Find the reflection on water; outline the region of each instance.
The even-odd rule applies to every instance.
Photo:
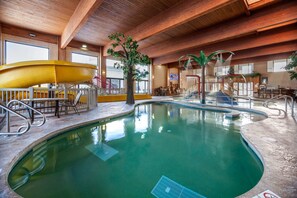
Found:
[[[164,175],[186,187],[207,197],[217,197],[223,195],[227,197],[234,197],[247,191],[257,183],[263,173],[263,168],[257,157],[246,146],[242,140],[238,130],[241,125],[265,118],[262,116],[243,112],[238,120],[225,119],[225,113],[204,111],[168,104],[149,104],[136,107],[134,114],[105,123],[95,124],[80,128],[58,136],[37,146],[17,164],[9,176],[9,183],[19,194],[26,197],[152,197],[150,192],[160,177]]]

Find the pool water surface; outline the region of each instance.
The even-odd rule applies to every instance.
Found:
[[[225,113],[199,110],[171,104],[162,104],[154,103],[137,106],[134,114],[104,122],[100,122],[66,132],[36,146],[22,159],[18,162],[9,175],[10,186],[21,196],[30,198],[39,197],[72,198],[99,197],[110,198],[137,197],[153,197],[158,196],[154,192],[159,189],[158,182],[165,178],[171,184],[165,184],[163,191],[170,197],[175,197],[179,191],[174,191],[174,183],[185,191],[192,192],[194,196],[215,197],[234,197],[244,193],[257,184],[263,174],[263,166],[259,159],[246,144],[239,133],[239,129],[241,125],[264,119],[261,115],[246,113],[242,113],[239,119],[235,120],[225,119]]]

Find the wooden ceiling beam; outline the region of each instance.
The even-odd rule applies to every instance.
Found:
[[[232,60],[237,60],[250,58],[254,57],[270,55],[284,53],[297,51],[297,43],[295,42],[288,42],[286,43],[282,43],[270,46],[261,47],[245,50],[237,52],[235,52],[235,54],[232,58]]]
[[[248,58],[235,60],[232,60],[231,65],[239,64],[252,63],[267,61],[272,60],[286,59],[287,58],[291,55],[293,54],[290,52],[285,52],[287,53],[283,53],[271,55],[260,56]]]
[[[235,38],[255,32],[259,29],[277,24],[284,23],[292,20],[297,19],[297,1],[287,1],[280,4],[273,5],[270,9],[260,10],[249,17],[245,16],[228,22],[224,22],[219,25],[213,26],[204,30],[200,30],[196,33],[184,36],[178,38],[174,38],[151,46],[141,50],[141,52],[146,54],[152,58],[158,57],[164,55],[191,48],[205,45]]]
[[[221,0],[211,1],[201,0],[203,1],[183,0],[164,11],[141,24],[137,26],[133,29],[125,33],[127,35],[132,36],[134,40],[140,41],[149,37],[165,31],[169,29],[185,23],[191,20],[207,14],[215,10],[237,1],[238,0]],[[108,43],[105,47],[105,56],[107,55],[106,50],[110,47],[111,43]]]
[[[65,48],[75,36],[83,26],[92,13],[100,6],[103,1],[104,0],[80,0],[80,1],[74,12],[71,17],[63,31],[61,38],[61,48]]]
[[[240,0],[241,3],[245,10],[246,15],[249,16],[250,16],[251,12],[250,14],[249,6],[246,0]]]
[[[249,8],[249,10],[253,10],[261,8],[265,6],[267,6],[274,3],[280,2],[282,0],[261,0],[261,1],[254,3],[248,6]]]
[[[285,42],[297,40],[297,25],[289,25],[291,26],[276,29],[274,30],[263,32],[253,35],[247,36],[226,41],[210,45],[176,53],[160,57],[153,59],[153,64],[156,65],[164,64],[172,62],[176,62],[181,56],[188,54],[197,54],[201,49],[207,53],[218,50],[222,49],[230,51],[236,51],[265,46]]]

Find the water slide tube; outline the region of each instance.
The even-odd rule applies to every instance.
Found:
[[[39,60],[37,61],[31,61],[19,62],[0,66],[0,88],[27,88],[35,85],[47,83],[79,83],[92,80],[93,77],[95,76],[96,66],[88,64],[83,64],[63,61],[51,60]]]

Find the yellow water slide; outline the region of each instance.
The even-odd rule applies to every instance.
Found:
[[[29,61],[21,62],[10,64],[0,66],[0,88],[25,88],[36,85],[40,84],[49,83],[79,83],[89,81],[95,76],[96,66],[85,64],[76,63],[63,61],[51,60],[40,60],[38,61]]]

